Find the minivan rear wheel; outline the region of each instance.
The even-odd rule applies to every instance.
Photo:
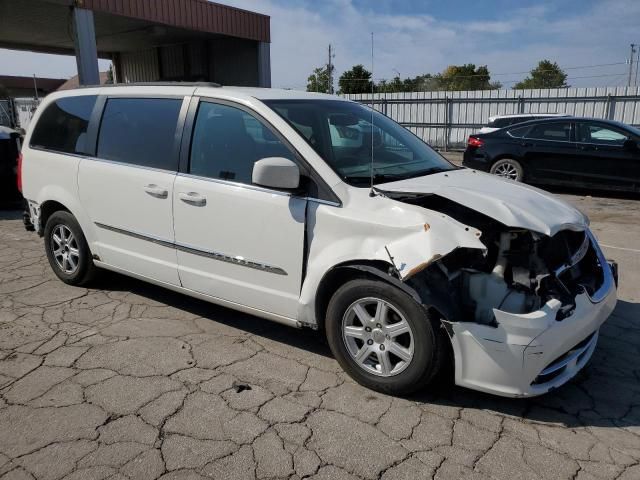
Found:
[[[496,175],[500,177],[519,182],[523,181],[524,175],[524,171],[522,165],[517,161],[513,159],[508,158],[502,159],[495,162],[490,169],[490,173]]]
[[[335,357],[345,371],[357,382],[371,389],[391,394],[407,394],[425,387],[442,368],[446,355],[445,339],[436,329],[437,322],[425,309],[404,292],[385,282],[365,279],[356,279],[348,282],[338,289],[331,299],[327,310],[326,321],[326,332],[329,345]]]
[[[57,277],[65,283],[77,286],[84,285],[91,281],[95,276],[97,269],[93,263],[92,256],[84,235],[75,217],[67,211],[57,211],[50,216],[46,223],[44,230],[44,237],[45,249],[49,263]]]

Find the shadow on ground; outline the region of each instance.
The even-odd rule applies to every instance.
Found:
[[[570,427],[584,426],[617,427],[640,426],[640,323],[634,320],[640,318],[640,304],[623,301],[619,301],[617,308],[601,329],[598,347],[589,365],[572,381],[555,391],[540,397],[529,399],[515,399],[503,398],[455,386],[450,374],[435,387],[408,397],[417,402],[459,408],[475,408],[543,423],[564,425]],[[320,332],[307,329],[299,330],[193,298],[124,276],[110,273],[103,276],[96,287],[107,290],[127,291],[189,312],[211,321],[220,323],[325,357],[333,357]]]

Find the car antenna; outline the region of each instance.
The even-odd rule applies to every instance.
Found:
[[[373,76],[374,68],[374,34],[375,33],[371,32],[371,107],[371,117],[370,121],[371,133],[371,141],[370,174],[370,191],[369,196],[372,197],[377,196],[374,188],[374,129],[373,123],[374,119],[374,111],[373,107],[374,97],[374,74]]]

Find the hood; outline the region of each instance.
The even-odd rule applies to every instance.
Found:
[[[539,189],[492,175],[468,169],[460,169],[431,175],[377,185],[376,190],[383,192],[418,194],[434,194],[452,201],[488,216],[510,227],[521,228],[552,236],[563,229],[584,230],[588,225],[588,219],[577,209],[565,202]]]

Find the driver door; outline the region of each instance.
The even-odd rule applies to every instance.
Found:
[[[284,143],[259,119],[244,107],[222,101],[194,100],[189,112],[194,118],[191,127],[186,129],[183,155],[184,171],[178,174],[174,186],[174,226],[180,279],[183,286],[197,292],[287,318],[296,318],[303,269],[306,200],[288,192],[269,189],[253,185],[251,180],[254,162],[265,157],[284,157],[296,162],[296,158]]]

